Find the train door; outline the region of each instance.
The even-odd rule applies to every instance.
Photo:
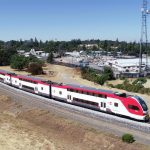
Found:
[[[100,106],[100,110],[105,111],[106,111],[106,102],[105,101],[101,101]]]
[[[72,101],[72,96],[71,95],[67,95],[67,102],[71,103]]]
[[[34,90],[35,93],[38,94],[38,87],[35,87]]]
[[[113,107],[113,109],[114,113],[119,113],[119,106],[118,102],[114,102]]]

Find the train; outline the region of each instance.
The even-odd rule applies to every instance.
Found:
[[[115,92],[108,90],[99,89],[78,85],[68,84],[53,82],[51,81],[38,78],[32,76],[18,75],[14,73],[2,70],[0,70],[0,81],[4,83],[5,84],[15,87],[22,90],[43,96],[52,99],[66,102],[72,104],[77,105],[88,108],[104,112],[112,114],[115,114],[119,116],[123,116],[137,120],[142,121],[148,121],[149,117],[148,108],[145,102],[140,96],[134,95],[130,95],[126,93]]]

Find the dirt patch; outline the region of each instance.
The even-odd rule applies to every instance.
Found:
[[[11,98],[7,96],[3,95],[1,95],[0,98],[0,103],[6,102],[4,103],[10,103],[11,102]]]

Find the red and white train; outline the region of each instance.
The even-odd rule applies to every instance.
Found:
[[[115,114],[122,116],[126,116],[134,119],[139,120],[145,121],[149,119],[148,108],[145,102],[142,98],[138,96],[128,95],[125,93],[120,93],[111,91],[92,88],[77,85],[61,84],[49,81],[47,81],[29,76],[16,75],[16,74],[2,70],[0,70],[0,81],[4,83],[20,89],[40,95],[48,97],[52,99],[55,99],[65,101],[74,104],[90,108],[110,113]]]

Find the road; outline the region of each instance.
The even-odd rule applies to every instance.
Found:
[[[24,92],[19,92],[19,90],[15,89],[0,83],[0,94],[4,94],[9,96],[14,101],[18,103],[23,106],[24,109],[28,108],[38,108],[50,111],[50,112],[55,113],[65,118],[70,118],[68,119],[74,120],[89,127],[96,129],[100,131],[111,133],[116,135],[117,136],[121,136],[125,133],[130,133],[134,136],[136,141],[143,144],[150,145],[150,139],[149,134],[140,132],[141,131],[136,131],[125,127],[121,127],[121,126],[100,120],[83,115],[77,112],[77,113],[72,112],[62,107],[54,106],[52,106],[49,102],[45,101],[42,100],[42,97],[36,97],[31,94],[27,94]]]

